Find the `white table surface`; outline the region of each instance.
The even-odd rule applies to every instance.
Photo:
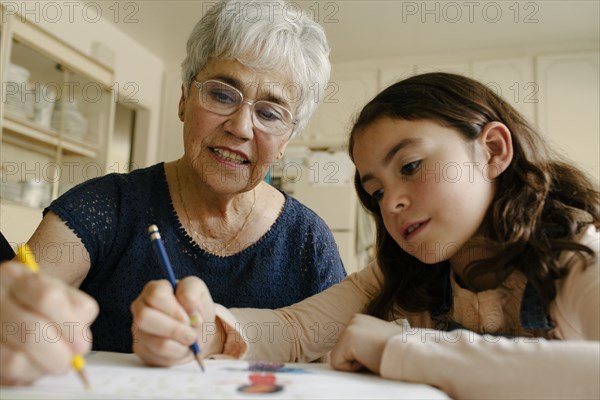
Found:
[[[332,370],[328,364],[310,364],[292,363],[274,372],[275,383],[283,389],[277,393],[263,394],[247,394],[239,391],[239,387],[250,384],[249,376],[254,373],[263,374],[267,372],[248,371],[249,362],[236,360],[205,360],[206,373],[202,373],[195,362],[168,368],[157,368],[146,366],[135,355],[103,352],[93,352],[87,356],[86,374],[92,385],[92,390],[87,392],[76,373],[72,371],[64,375],[44,377],[29,387],[0,387],[0,399],[118,399],[145,398],[192,399],[229,399],[233,398],[252,399],[313,399],[317,398],[360,399],[448,399],[447,395],[431,386],[386,380],[369,373],[349,373]]]

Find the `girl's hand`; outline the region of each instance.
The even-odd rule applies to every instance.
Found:
[[[341,336],[338,342],[331,352],[331,356],[330,363],[333,368],[346,371],[356,371],[364,367],[375,373],[379,374],[381,360],[384,349],[387,342],[390,338],[402,332],[402,327],[394,323],[381,320],[371,316],[360,314],[356,314],[347,326]]]
[[[132,332],[133,336],[133,351],[145,362],[151,365],[166,366],[190,361],[194,358],[189,346],[197,340],[203,356],[222,352],[223,344],[219,334],[215,334],[219,327],[207,325],[215,323],[215,307],[208,289],[202,280],[196,277],[187,277],[178,282],[175,295],[171,284],[166,280],[152,281],[146,284],[142,292],[132,304],[131,309],[133,316]],[[202,336],[203,327],[212,334]]]
[[[0,358],[0,385],[23,385],[31,383],[43,375],[64,373],[70,369],[73,357],[77,354],[86,354],[91,348],[91,334],[88,327],[98,314],[98,305],[93,298],[55,278],[43,273],[35,274],[19,262],[10,261],[0,264],[0,321],[1,325]]]

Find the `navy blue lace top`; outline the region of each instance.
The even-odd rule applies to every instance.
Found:
[[[53,202],[43,212],[54,211],[81,240],[90,256],[91,268],[80,288],[95,298],[100,306],[99,316],[92,325],[93,349],[105,351],[132,352],[132,345],[130,305],[149,280],[165,279],[165,274],[156,261],[147,232],[148,225],[158,225],[177,279],[192,275],[200,277],[207,285],[215,302],[230,307],[277,308],[292,304],[317,293],[342,280],[346,274],[333,235],[322,219],[309,209],[285,193],[285,204],[279,216],[266,234],[253,245],[234,255],[223,257],[210,254],[194,243],[182,226],[173,207],[164,170],[164,163],[126,174],[112,174],[87,181],[75,187]]]

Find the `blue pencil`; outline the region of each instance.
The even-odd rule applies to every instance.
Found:
[[[148,233],[150,234],[150,238],[159,263],[166,272],[169,280],[175,293],[176,287],[176,279],[171,264],[169,260],[157,226],[152,224],[148,229]],[[201,369],[204,373],[204,367],[200,349],[198,343],[194,342],[190,347]]]

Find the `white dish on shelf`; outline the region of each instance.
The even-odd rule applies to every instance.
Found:
[[[7,181],[0,184],[0,197],[11,201],[20,202],[22,197],[23,187],[22,182]]]
[[[30,76],[30,71],[23,67],[15,64],[9,63],[7,70],[7,77],[6,75],[7,82],[23,83],[23,84],[27,83]]]
[[[19,119],[31,120],[33,117],[33,108],[23,104],[12,104],[7,102],[5,105],[5,111],[7,114],[11,114],[15,117]]]
[[[82,140],[87,134],[87,120],[77,109],[77,103],[74,101],[65,103],[65,109],[61,111],[62,105],[61,107],[62,102],[56,102],[55,109],[52,118],[52,127],[58,131],[60,127],[60,116],[62,111],[64,116],[63,127],[63,133],[68,136],[74,137]]]
[[[3,98],[6,111],[11,112],[18,115],[19,118],[29,119],[33,119],[35,102],[35,94],[30,93],[25,82],[17,82],[10,80],[4,83],[5,87]],[[8,79],[17,79],[12,77]]]

